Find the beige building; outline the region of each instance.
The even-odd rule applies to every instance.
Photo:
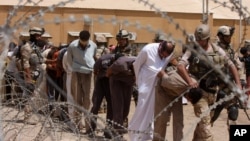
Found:
[[[116,43],[115,37],[118,30],[122,28],[128,30],[134,36],[131,36],[131,40],[136,48],[152,41],[156,33],[160,31],[165,33],[178,41],[185,42],[186,34],[192,34],[196,26],[201,23],[204,10],[202,0],[153,0],[149,1],[143,0],[83,0],[85,1],[76,0],[69,3],[58,0],[48,0],[39,2],[39,0],[33,0],[34,3],[21,2],[20,6],[17,6],[19,0],[0,0],[0,24],[3,25],[8,21],[9,25],[15,30],[14,35],[15,39],[19,39],[20,36],[27,38],[29,26],[40,26],[45,28],[46,30],[45,38],[47,38],[56,45],[63,43],[68,43],[77,38],[79,31],[86,29],[91,32],[91,37],[94,41],[97,34],[103,34],[107,37],[108,45]],[[235,48],[239,48],[241,40],[250,39],[250,35],[246,32],[249,27],[250,26],[245,24],[244,20],[240,20],[239,14],[230,9],[236,8],[228,1],[224,6],[219,3],[215,3],[211,0],[209,0],[209,4],[208,6],[209,16],[208,23],[212,29],[212,39],[216,40],[216,32],[219,26],[224,25],[234,26],[236,29],[232,42]],[[250,5],[249,1],[243,1],[242,5],[245,6]],[[177,43],[177,50],[181,51],[181,44]],[[14,15],[9,19],[8,15]],[[161,13],[164,12],[165,16]]]

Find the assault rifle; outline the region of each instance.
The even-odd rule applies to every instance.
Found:
[[[247,112],[247,106],[244,106],[242,102],[239,98],[238,96],[236,97],[239,103],[240,108],[243,109],[243,110],[246,115],[248,119],[249,121],[250,119],[250,118]]]

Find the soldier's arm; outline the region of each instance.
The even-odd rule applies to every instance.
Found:
[[[188,59],[191,55],[191,52],[190,51],[186,51],[183,55],[181,60],[178,64],[177,67],[177,71],[180,76],[187,82],[188,86],[190,86],[192,88],[196,88],[198,87],[198,83],[197,82],[192,80],[186,68],[186,67],[188,64]]]
[[[24,68],[24,72],[25,82],[30,82],[31,84],[32,80],[30,73],[31,74],[30,68]]]
[[[238,71],[240,79],[244,80],[245,78],[244,71],[245,73],[244,69],[244,65],[243,62],[240,61],[238,56],[235,57],[236,59],[235,58],[236,62],[236,67]]]
[[[164,70],[160,70],[162,71],[158,72],[157,77],[160,78],[161,78],[165,75],[166,75],[165,71]]]
[[[23,47],[22,45],[20,52],[21,50],[22,65],[24,73],[24,78],[26,82],[32,82],[30,67],[29,61],[30,57],[31,52],[32,54],[32,49],[28,43],[26,43]]]
[[[178,64],[177,68],[178,72],[178,73],[187,83],[191,88],[197,88],[198,87],[198,83],[192,80],[188,73],[188,72],[183,64]]]
[[[238,71],[235,65],[234,64],[226,54],[220,47],[219,50],[218,49],[220,55],[225,57],[225,63],[227,63],[227,65],[229,68],[229,69],[233,76],[235,82],[237,86],[241,89],[242,89],[241,83],[240,80]]]
[[[237,69],[234,64],[230,64],[232,65],[229,65],[229,68],[233,76],[235,82],[237,86],[241,89],[242,89],[242,88],[239,76]]]

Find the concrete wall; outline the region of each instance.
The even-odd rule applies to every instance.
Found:
[[[92,23],[89,27],[89,31],[90,31],[92,35],[92,39],[94,39],[94,32],[107,32],[111,33],[114,37],[120,28],[122,28],[137,34],[137,38],[134,43],[146,43],[151,42],[154,37],[154,32],[148,31],[149,25],[154,31],[159,30],[164,32],[169,33],[173,36],[174,39],[178,39],[185,42],[186,38],[181,30],[178,30],[174,24],[170,24],[166,19],[161,18],[161,15],[157,14],[153,12],[131,11],[113,10],[106,10],[98,9],[100,10],[90,9],[62,8],[56,8],[54,12],[46,13],[43,17],[37,18],[31,22],[27,22],[33,26],[40,26],[39,23],[40,19],[45,21],[44,27],[49,34],[53,37],[51,40],[55,45],[59,45],[61,43],[66,43],[78,37],[70,37],[68,34],[69,31],[80,31],[88,26],[83,22],[83,15],[87,15],[92,18],[97,19],[101,16],[105,20],[110,20],[114,17],[122,23],[112,24],[112,22],[107,22],[101,23],[95,20]],[[173,23],[179,23],[180,27],[188,33],[193,33],[196,26],[200,24],[202,18],[202,14],[176,13],[167,13],[174,19]],[[235,26],[236,30],[232,40],[233,45],[235,46],[239,45],[239,37],[238,39],[239,31],[239,22],[234,20],[221,20],[213,19],[213,15],[209,15],[209,24],[212,30],[212,35],[211,39],[216,39],[216,33],[219,26],[224,25],[228,25]],[[16,20],[20,19],[22,17],[26,17],[32,14],[37,12],[41,7],[25,7],[17,11],[19,12],[17,14],[12,20],[12,24],[14,24]],[[0,6],[0,24],[4,24],[10,7]],[[82,19],[74,23],[67,22],[63,22],[59,24],[55,24],[54,21],[55,17],[58,17],[62,19],[69,19],[73,14],[76,19]],[[139,28],[134,25],[128,25],[124,24],[124,21],[128,21],[130,23],[135,23],[137,22],[142,26]],[[17,39],[20,31],[29,31],[21,26],[20,27],[15,34]],[[107,44],[116,44],[115,38],[110,38]],[[177,51],[181,50],[181,45],[177,45]],[[245,38],[250,38],[247,34]]]

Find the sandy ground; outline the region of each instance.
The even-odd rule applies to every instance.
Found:
[[[223,139],[224,141],[228,141],[229,140],[229,136],[227,124],[227,111],[228,110],[224,109],[221,114],[219,118],[215,122],[212,128],[211,128],[214,135],[214,141],[220,141]],[[193,132],[195,127],[195,123],[199,119],[195,117],[193,110],[193,107],[189,102],[188,105],[183,105],[184,109],[184,140],[186,141],[190,141],[192,140]],[[237,122],[237,124],[245,124],[250,125],[250,121],[248,119],[246,115],[242,109],[240,109],[239,112],[239,116]],[[169,125],[167,127],[166,140],[171,141],[173,140],[172,135],[172,118],[171,121]],[[132,105],[129,117],[131,118],[135,108],[134,105]],[[247,110],[247,111],[250,116],[250,110]],[[127,137],[128,141],[130,140]]]
[[[2,116],[4,119],[2,122],[4,141],[13,140],[18,133],[16,140],[24,141],[33,140],[35,135],[36,137],[39,132],[43,130],[43,135],[36,139],[41,140],[49,141],[53,140],[68,141],[73,141],[79,139],[80,136],[80,140],[84,141],[91,140],[89,141],[95,140],[97,141],[106,140],[100,136],[102,136],[102,132],[96,132],[97,136],[96,138],[89,138],[85,135],[81,133],[79,136],[70,132],[66,130],[61,130],[62,128],[60,124],[49,124],[46,126],[51,126],[55,129],[50,128],[46,128],[47,130],[41,128],[45,123],[38,123],[35,125],[31,125],[23,124],[22,120],[19,120],[22,118],[23,112],[20,112],[18,120],[14,122],[8,121],[8,117],[13,120],[13,114],[14,116],[18,109],[11,107],[2,107]],[[188,105],[184,105],[184,141],[191,141],[193,132],[197,119],[194,115],[193,108],[190,102]],[[229,141],[229,136],[226,123],[227,117],[227,111],[224,109],[212,128],[212,133],[213,131],[215,141],[219,141],[223,139],[225,141]],[[237,122],[239,124],[246,124],[250,125],[250,122],[244,112],[240,109],[239,116]],[[172,141],[172,121],[167,127],[168,128],[165,140]],[[131,101],[131,107],[129,116],[129,120],[130,120],[135,110],[134,101]],[[33,116],[32,119],[34,121],[44,120],[45,117],[37,116]],[[125,134],[124,137],[125,140],[129,141],[128,134]],[[105,113],[101,113],[103,114],[99,114],[100,117],[105,118]],[[98,123],[102,126],[102,122],[98,119]],[[250,114],[250,110],[246,111]],[[50,136],[47,135],[50,134]]]

